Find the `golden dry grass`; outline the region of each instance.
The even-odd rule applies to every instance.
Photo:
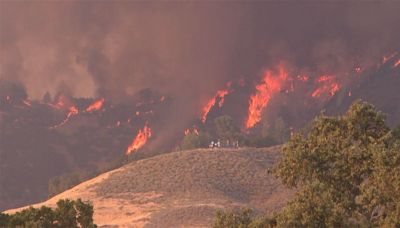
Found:
[[[108,227],[209,227],[212,223],[216,211],[220,209],[243,207],[254,208],[257,212],[270,214],[279,209],[292,197],[293,192],[283,187],[280,183],[266,171],[280,158],[280,146],[260,149],[249,148],[237,149],[202,149],[169,153],[134,162],[85,182],[40,204],[33,205],[36,206],[44,205],[53,206],[60,198],[81,198],[92,202],[95,209],[94,219],[99,226]]]

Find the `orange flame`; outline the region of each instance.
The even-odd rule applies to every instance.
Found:
[[[94,102],[87,107],[86,112],[92,112],[97,111],[101,109],[105,101],[105,99],[103,98],[100,99]]]
[[[297,78],[299,81],[305,82],[309,81],[309,76],[305,75],[298,75]]]
[[[190,133],[190,129],[185,129],[184,131],[184,135],[188,135]]]
[[[215,104],[218,97],[220,99],[218,103],[219,107],[222,107],[224,103],[224,97],[230,92],[226,89],[222,90],[217,91],[216,95],[208,101],[206,105],[203,107],[202,112],[201,120],[204,124],[206,122],[207,116],[211,109]],[[228,87],[230,84],[231,83],[228,83]]]
[[[339,83],[335,82],[335,76],[329,75],[323,75],[316,79],[316,82],[320,84],[322,84],[311,93],[311,97],[315,98],[319,98],[320,97],[324,94],[328,94],[330,98],[331,97],[337,93],[341,87]]]
[[[135,138],[132,142],[128,147],[126,151],[126,154],[129,154],[134,152],[141,148],[147,143],[148,139],[152,136],[152,132],[151,130],[146,123],[143,129],[139,130],[139,131]]]
[[[23,103],[27,106],[32,107],[32,105],[30,101],[28,100],[23,100]]]
[[[383,56],[382,60],[382,64],[384,64],[395,56],[397,53],[396,52],[385,56]]]
[[[274,75],[270,70],[266,71],[263,79],[262,83],[256,86],[256,93],[250,97],[250,102],[248,112],[248,117],[245,124],[246,128],[251,128],[261,120],[261,115],[262,111],[268,104],[273,95],[280,91],[284,83],[288,76],[288,74],[281,64],[278,75]]]
[[[75,106],[71,106],[69,109],[69,112],[67,116],[68,118],[74,115],[76,115],[80,112],[79,111]]]
[[[197,135],[199,135],[199,131],[197,127],[195,126],[193,126],[192,129],[188,128],[184,130],[184,134],[187,135],[191,133],[191,132]]]
[[[54,104],[47,104],[54,108],[58,109],[62,109],[65,108],[66,104],[69,103],[70,103],[67,98],[68,97],[66,97],[62,95],[61,95],[57,98],[57,102]]]
[[[60,127],[66,124],[72,116],[79,114],[79,110],[74,106],[70,106],[72,107],[69,107],[69,111],[66,118],[60,123],[54,126],[50,127],[50,129],[52,129]]]
[[[393,68],[395,68],[399,66],[400,66],[400,59],[398,60],[394,63]]]

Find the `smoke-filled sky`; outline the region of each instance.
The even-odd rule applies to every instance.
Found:
[[[125,97],[145,88],[151,88],[161,93],[175,98],[179,104],[196,110],[219,89],[229,81],[242,79],[249,84],[258,82],[264,69],[283,60],[295,69],[327,72],[345,70],[355,61],[365,64],[379,58],[388,51],[400,50],[400,2],[318,3],[270,2],[235,2],[221,1],[195,2],[83,1],[52,2],[48,1],[0,1],[0,25],[1,79],[23,83],[31,99],[40,99],[47,90],[52,94],[60,91],[78,97],[102,96],[117,101],[123,101]]]

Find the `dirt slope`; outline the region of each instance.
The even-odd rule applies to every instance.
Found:
[[[54,206],[57,201],[62,198],[81,198],[93,202],[95,209],[94,221],[101,227],[207,227],[211,226],[215,213],[219,209],[242,207],[250,207],[261,213],[270,213],[280,209],[294,193],[284,187],[266,171],[280,158],[280,146],[262,149],[232,149],[209,150],[203,149],[170,153],[134,162],[85,182],[42,203],[34,205],[35,207],[43,205]],[[14,212],[14,209],[7,212]]]

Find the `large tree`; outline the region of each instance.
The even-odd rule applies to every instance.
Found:
[[[224,115],[214,119],[214,122],[217,135],[220,139],[225,140],[238,140],[241,136],[239,127],[236,126],[233,120],[230,116],[226,115]]]
[[[54,209],[44,206],[37,208],[30,207],[14,214],[8,215],[9,214],[0,213],[0,227],[5,227],[16,228],[21,227],[44,228],[93,228],[98,227],[94,224],[93,217],[93,213],[94,213],[92,204],[83,202],[81,199],[75,200],[62,199],[57,202],[57,207]]]
[[[319,116],[314,122],[309,133],[305,135],[298,134],[292,137],[283,150],[283,156],[280,162],[273,171],[287,186],[299,189],[297,196],[284,209],[277,218],[278,225],[284,227],[337,227],[383,225],[390,227],[400,226],[400,199],[399,195],[400,189],[400,140],[395,131],[391,131],[385,123],[384,115],[375,109],[373,105],[359,101],[352,105],[344,116],[336,117]]]

